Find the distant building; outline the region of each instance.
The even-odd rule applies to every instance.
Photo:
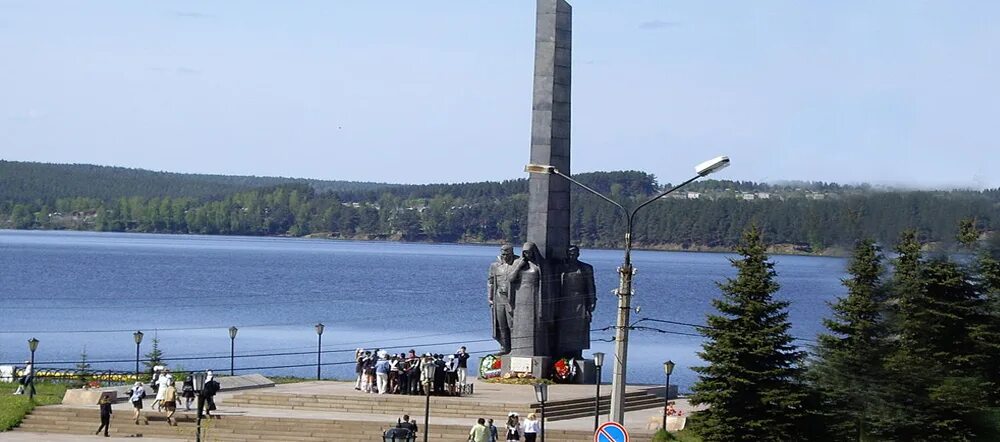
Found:
[[[687,192],[686,194],[686,198],[689,199],[699,199],[700,197],[700,193],[696,192]]]
[[[751,193],[741,193],[740,196],[743,200],[753,200],[755,199],[755,195]]]
[[[768,199],[770,198],[770,194],[766,192],[758,192],[755,196],[759,199]]]

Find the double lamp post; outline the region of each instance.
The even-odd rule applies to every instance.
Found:
[[[529,164],[524,167],[525,172],[542,174],[557,175],[610,203],[621,211],[626,222],[624,262],[618,269],[620,277],[619,287],[615,292],[619,299],[615,338],[615,349],[610,410],[610,420],[618,423],[624,422],[626,376],[630,309],[631,311],[632,281],[635,270],[631,262],[632,236],[635,215],[642,208],[698,179],[727,167],[730,163],[729,157],[721,156],[701,163],[695,167],[696,175],[680,184],[660,193],[640,204],[630,211],[617,202],[561,172],[551,165]]]

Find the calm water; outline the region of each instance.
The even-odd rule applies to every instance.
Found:
[[[236,355],[316,351],[317,338],[313,325],[322,321],[327,327],[323,335],[324,364],[324,377],[351,377],[351,354],[357,346],[450,353],[463,341],[472,353],[493,350],[485,288],[487,268],[498,252],[497,246],[411,244],[270,238],[0,230],[0,364],[24,361],[28,355],[26,340],[34,336],[41,341],[36,356],[39,367],[71,367],[84,349],[93,361],[95,368],[132,369],[135,353],[132,331],[144,330],[143,355],[156,335],[167,358],[193,358],[169,363],[177,368],[228,371],[230,344],[227,328],[237,325]],[[719,292],[714,283],[736,274],[724,254],[638,251],[633,258],[637,269],[633,305],[642,309],[632,320],[644,317],[701,324]],[[830,311],[825,303],[846,292],[840,283],[847,261],[835,258],[775,256],[781,298],[789,300],[794,336],[812,339],[820,329],[820,319]],[[686,390],[696,377],[687,367],[699,364],[700,337],[673,333],[696,333],[691,327],[649,324],[670,332],[635,331],[631,334],[629,382],[663,383],[661,363],[668,358],[679,364],[671,379]],[[602,328],[614,324],[616,269],[623,255],[619,250],[583,250],[581,259],[595,266],[599,303],[592,328]],[[315,354],[237,358],[236,367],[269,367],[317,363]],[[612,354],[611,331],[595,331],[591,350]],[[254,370],[273,374],[315,376],[315,366]]]

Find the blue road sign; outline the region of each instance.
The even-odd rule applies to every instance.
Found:
[[[594,440],[596,442],[629,442],[629,435],[626,429],[620,424],[616,422],[608,422],[601,425],[595,433]]]

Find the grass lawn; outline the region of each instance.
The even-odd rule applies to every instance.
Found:
[[[23,417],[33,409],[35,405],[45,405],[60,404],[67,388],[66,384],[56,383],[38,382],[36,386],[36,394],[34,398],[34,404],[30,402],[27,394],[21,395],[14,395],[10,394],[16,389],[16,384],[3,384],[4,388],[0,392],[0,432],[7,431],[16,426],[22,421]]]

